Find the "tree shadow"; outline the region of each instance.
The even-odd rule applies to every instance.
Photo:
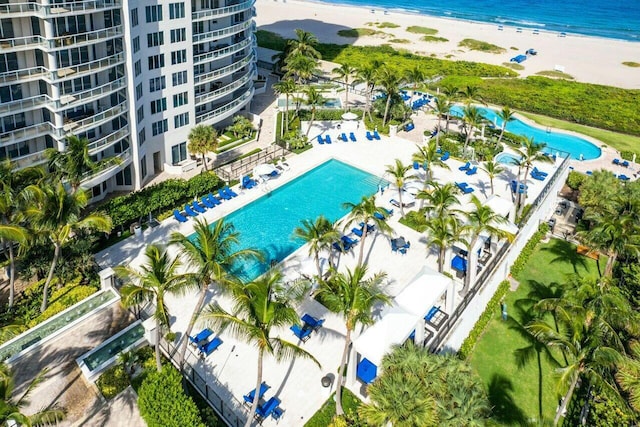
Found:
[[[489,384],[488,394],[489,400],[492,406],[492,418],[502,424],[509,425],[526,425],[527,419],[525,414],[516,404],[513,398],[513,384],[509,378],[500,374],[494,374]]]
[[[588,269],[585,257],[577,252],[570,243],[562,240],[555,239],[550,241],[550,245],[540,249],[550,253],[556,257],[551,260],[551,263],[566,262],[571,263],[574,273],[580,276],[578,269],[579,265],[586,271]]]

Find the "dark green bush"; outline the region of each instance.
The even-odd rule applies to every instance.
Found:
[[[323,405],[304,425],[304,427],[325,427],[331,424],[331,422],[336,414],[334,395],[332,394],[331,396]],[[347,416],[346,418],[353,422],[344,424],[350,426],[358,425],[357,422],[358,417],[357,413],[358,407],[362,406],[362,401],[348,389],[344,388],[342,394],[342,402],[344,411]]]
[[[347,111],[342,109],[317,109],[315,113],[315,119],[313,120],[320,121],[330,120],[333,121],[338,121],[343,120],[342,115]],[[311,116],[311,111],[306,109],[300,109],[298,116],[302,121],[306,121],[310,120]],[[358,115],[359,118],[362,118],[363,110],[354,109],[349,110]]]
[[[403,218],[399,220],[400,223],[417,231],[421,233],[425,231],[427,222],[425,216],[424,211],[408,211]]]
[[[96,382],[96,385],[103,396],[107,399],[111,399],[127,388],[130,384],[129,378],[122,365],[116,365],[109,368],[103,372]]]
[[[149,427],[182,427],[186,426],[205,427],[200,417],[198,409],[193,401],[185,392],[182,386],[182,376],[172,365],[166,364],[160,372],[150,372],[138,390],[138,404],[141,415]]]
[[[574,171],[570,171],[567,178],[566,185],[573,190],[578,190],[584,181],[586,180],[587,176],[579,172]]]
[[[534,251],[537,245],[540,241],[546,234],[549,230],[549,227],[547,223],[542,223],[524,247],[516,259],[511,267],[510,271],[511,275],[517,278],[522,271],[529,258]]]
[[[636,158],[640,158],[640,153],[626,150],[628,151],[621,151],[620,153],[620,157],[623,159],[631,161],[632,161],[635,154]]]
[[[187,182],[188,186],[187,194],[190,198],[201,196],[213,191],[221,187],[220,182],[222,181],[213,173],[203,173],[193,177]]]

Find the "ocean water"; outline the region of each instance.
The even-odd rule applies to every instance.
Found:
[[[538,0],[534,1],[522,0],[486,0],[482,1],[460,0],[449,2],[418,0],[322,0],[323,3],[347,4],[371,8],[412,12],[447,18],[461,19],[508,26],[536,29],[540,31],[573,33],[591,36],[621,39],[640,42],[640,0],[612,0],[608,1],[596,0]],[[381,19],[378,12],[376,19]]]

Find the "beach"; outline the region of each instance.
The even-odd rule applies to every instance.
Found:
[[[625,61],[640,62],[640,42],[584,36],[489,24],[377,9],[302,1],[282,0],[256,0],[256,23],[259,29],[273,32],[288,38],[295,38],[294,29],[299,28],[314,33],[322,43],[349,44],[359,46],[389,44],[397,49],[404,49],[421,55],[453,60],[462,60],[500,65],[509,62],[510,58],[523,54],[529,49],[535,49],[538,53],[521,63],[524,69],[516,71],[523,77],[546,71],[561,71],[573,77],[576,81],[606,85],[630,89],[640,89],[640,69],[622,65]],[[469,50],[458,46],[459,41],[468,38],[491,43],[506,49],[505,53],[496,54]],[[408,26],[420,26],[439,30],[435,36],[448,40],[444,42],[427,42],[419,40],[424,35],[406,32]],[[339,36],[336,32],[353,28],[367,28],[377,30],[386,34],[352,38]],[[379,28],[371,23],[392,23],[400,26],[396,28]],[[407,39],[410,43],[391,43],[393,39]]]

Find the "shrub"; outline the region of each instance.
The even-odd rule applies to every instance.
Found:
[[[221,187],[221,180],[212,172],[206,172],[195,176],[188,181],[187,182],[188,186],[187,193],[190,198],[200,196],[208,193]]]
[[[77,282],[72,282],[58,289],[55,289],[51,294],[48,307],[45,311],[35,318],[28,322],[27,326],[30,328],[39,324],[79,302],[87,298],[96,292],[97,288],[95,286],[87,285],[78,285]],[[38,299],[41,301],[41,293]]]
[[[473,50],[496,54],[505,53],[506,49],[496,45],[486,42],[478,40],[468,38],[463,40],[458,43],[458,47],[465,47],[471,50]]]
[[[405,216],[399,220],[400,223],[417,231],[421,233],[425,231],[427,222],[423,211],[410,211],[406,212]]]
[[[111,367],[103,372],[96,382],[96,385],[103,396],[107,399],[111,399],[116,396],[124,390],[130,385],[130,381],[129,377],[126,373],[124,367],[121,365],[117,365]]]
[[[332,394],[331,396],[323,405],[304,425],[304,427],[324,427],[329,426],[336,413],[334,395]],[[342,397],[343,408],[348,419],[357,418],[357,409],[362,405],[362,401],[347,388],[343,388]],[[354,425],[348,423],[346,425]]]
[[[634,156],[634,155],[638,158],[640,158],[640,153],[637,153],[633,151],[625,150],[620,152],[620,156],[622,159],[632,161]]]
[[[181,427],[185,426],[204,427],[199,415],[198,409],[193,401],[185,392],[182,386],[182,375],[171,365],[165,365],[161,372],[151,372],[143,382],[138,393],[138,404],[141,415],[149,427]]]
[[[570,171],[567,178],[566,183],[567,186],[573,190],[578,190],[582,184],[586,179],[586,175],[583,174],[579,172],[574,171]]]
[[[500,302],[506,294],[509,289],[510,284],[508,280],[504,280],[499,285],[494,295],[489,302],[467,337],[462,344],[458,353],[458,356],[462,359],[467,359],[471,353],[479,337],[480,337],[490,320],[495,316],[496,312],[500,312]]]
[[[547,233],[549,231],[549,227],[547,223],[542,223],[534,234],[526,244],[516,259],[511,267],[510,272],[512,276],[517,277],[521,273],[529,258],[534,251],[537,245],[540,241]]]

